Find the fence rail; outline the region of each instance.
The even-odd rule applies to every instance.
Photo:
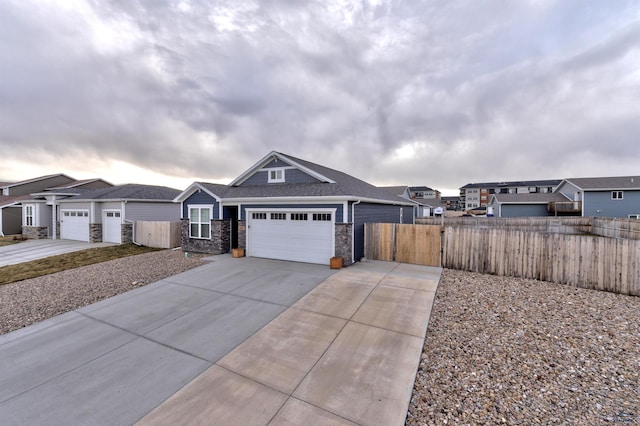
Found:
[[[443,255],[443,266],[447,268],[499,275],[536,279],[570,285],[583,288],[601,290],[630,295],[640,295],[640,240],[606,238],[599,236],[577,235],[564,235],[494,229],[479,229],[447,227],[444,234]]]
[[[372,259],[412,263],[491,274],[536,279],[584,288],[608,291],[623,294],[640,296],[640,221],[621,219],[599,218],[463,218],[452,220],[448,217],[442,223],[442,219],[419,220],[433,225],[365,224],[365,257]]]
[[[135,224],[135,242],[149,247],[162,248],[175,248],[181,245],[181,222],[157,221],[137,221]]]

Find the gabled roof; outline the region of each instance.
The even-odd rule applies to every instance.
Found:
[[[493,194],[491,198],[490,203],[495,199],[500,204],[546,204],[549,202],[559,202],[568,201],[568,198],[559,193],[523,193],[519,194]]]
[[[45,180],[57,177],[65,177],[72,180],[74,179],[72,178],[67,175],[60,173],[56,174],[54,174],[43,176],[38,177],[25,180],[16,182],[10,182],[6,184],[2,184],[0,187],[1,188],[11,187],[18,186],[35,182],[43,180]]]
[[[49,188],[46,188],[46,190],[52,190],[67,189],[80,187],[88,184],[101,181],[102,182],[111,186],[115,186],[114,185],[100,178],[93,178],[91,179],[79,180],[72,182],[68,184],[58,186]]]
[[[173,201],[176,202],[181,202],[185,200],[189,197],[196,192],[203,191],[207,193],[211,196],[219,201],[231,188],[227,185],[202,182],[193,182],[190,186],[175,197]]]
[[[118,201],[131,201],[135,200],[146,201],[171,201],[180,194],[180,190],[175,189],[162,186],[158,186],[135,184],[126,184],[106,188],[94,189],[75,189],[76,195],[59,201],[62,202],[90,201],[96,200],[103,201],[111,200]]]
[[[631,189],[640,190],[640,176],[621,176],[619,177],[598,177],[576,178],[571,178],[563,180],[585,191],[592,190],[633,190]]]
[[[285,154],[273,151],[262,159],[232,182],[222,196],[227,199],[307,197],[327,197],[355,199],[363,199],[388,203],[412,205],[411,201],[342,172]],[[278,158],[287,163],[318,179],[318,183],[295,184],[281,183],[269,185],[251,186],[238,186],[271,161],[273,157]]]
[[[29,195],[6,196],[4,196],[0,195],[0,208],[2,208],[12,206],[20,203],[20,202],[32,199],[33,198]]]
[[[297,167],[311,176],[323,182],[334,183],[331,179],[319,173],[315,170],[315,167],[309,168],[299,162],[311,164],[311,165],[321,167],[321,166],[291,157],[275,151],[272,151],[260,160],[228,185],[231,186],[237,186],[239,185],[266,165],[274,158],[280,159],[288,163],[293,166]]]

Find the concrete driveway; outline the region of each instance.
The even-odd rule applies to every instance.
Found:
[[[89,243],[78,241],[55,239],[57,240],[47,239],[29,240],[23,242],[0,247],[0,267],[8,265],[21,263],[66,253],[88,249],[116,245],[112,243]]]
[[[60,424],[219,424],[223,425],[312,424],[403,424],[441,269],[385,262],[363,262],[335,273],[325,266],[249,258],[234,259],[229,256],[215,256],[210,264],[0,337],[0,414],[3,424],[55,425]]]

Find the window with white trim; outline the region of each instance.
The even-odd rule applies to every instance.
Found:
[[[640,214],[629,214],[628,217],[629,219],[640,220]]]
[[[308,220],[308,214],[306,213],[291,213],[291,220],[300,221],[304,221]]]
[[[611,199],[614,200],[622,200],[623,198],[623,191],[612,191],[611,194]]]
[[[331,221],[332,219],[332,214],[330,213],[313,213],[313,221]]]
[[[252,219],[257,220],[266,220],[267,216],[266,213],[262,212],[253,212],[252,215]]]
[[[189,206],[190,237],[194,238],[211,239],[211,207],[207,206]]]
[[[285,182],[285,169],[283,168],[276,168],[272,169],[268,169],[268,183],[272,183]]]
[[[287,214],[285,213],[271,213],[270,216],[271,220],[286,220],[287,216]]]
[[[28,226],[33,226],[34,224],[34,206],[30,205],[26,205],[25,208],[25,225]]]

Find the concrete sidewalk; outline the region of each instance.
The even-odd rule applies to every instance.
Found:
[[[441,269],[385,262],[362,262],[336,273],[325,266],[251,258],[234,259],[227,255],[213,257],[209,264],[0,337],[0,415],[3,425],[94,425],[159,424],[281,425],[286,424],[404,424],[432,304]]]
[[[357,264],[332,276],[257,333],[232,351],[143,419],[138,425],[176,425],[199,424],[236,425],[404,425],[441,269],[412,265],[370,261]]]
[[[117,245],[113,243],[90,243],[78,241],[55,239],[57,240],[47,239],[29,240],[22,242],[0,247],[0,267],[8,265],[16,264],[71,252],[89,249]]]

